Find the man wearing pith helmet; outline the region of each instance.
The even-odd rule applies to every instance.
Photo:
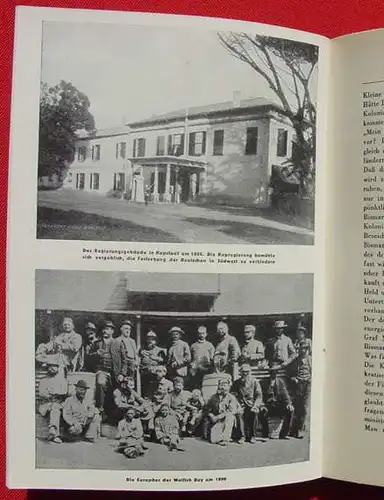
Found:
[[[184,335],[184,331],[178,326],[173,326],[169,331],[169,335],[171,336],[172,342],[168,352],[167,362],[168,372],[172,381],[177,375],[184,378],[188,375],[188,367],[191,361],[191,355],[189,346],[186,342],[182,340],[182,336]]]

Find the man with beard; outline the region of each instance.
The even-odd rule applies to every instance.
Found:
[[[173,391],[168,394],[164,399],[164,402],[168,402],[171,409],[178,420],[180,429],[182,433],[186,432],[186,428],[187,420],[189,416],[187,409],[187,405],[191,397],[191,392],[184,390],[184,381],[182,377],[175,377],[174,382],[174,386]]]
[[[270,382],[266,393],[265,404],[266,405],[269,417],[283,417],[282,425],[279,436],[279,439],[288,439],[288,435],[290,431],[292,423],[292,419],[294,414],[294,408],[284,379],[277,376],[278,364],[276,367],[272,366],[270,370]]]
[[[238,411],[238,403],[235,398],[230,392],[230,382],[227,378],[223,378],[218,381],[217,392],[211,397],[206,406],[205,413],[208,421],[209,429],[208,428],[209,438],[211,443],[226,446],[231,438],[235,422],[235,416]]]
[[[60,421],[62,408],[62,404],[67,395],[67,381],[62,373],[59,372],[59,367],[60,363],[58,359],[57,355],[51,355],[46,357],[47,375],[40,381],[39,388],[39,397],[41,401],[39,408],[39,413],[44,417],[48,417],[49,421],[49,431],[48,440],[58,444],[62,442],[60,435]]]
[[[239,359],[241,352],[236,338],[230,335],[227,323],[220,321],[217,325],[217,329],[218,343],[215,348],[214,359],[214,366],[218,372],[226,372],[232,374],[234,365]]]
[[[79,362],[80,351],[82,344],[82,336],[76,332],[74,327],[74,323],[71,317],[64,317],[62,324],[62,332],[55,336],[52,341],[38,346],[36,357],[37,361],[44,358],[45,355],[54,354],[58,354],[59,356],[61,366],[68,372],[78,371],[80,369]]]
[[[197,388],[201,389],[204,377],[204,375],[210,372],[213,367],[214,347],[210,342],[206,340],[207,334],[207,328],[202,325],[198,327],[197,334],[197,341],[191,345],[190,351],[191,351],[190,380],[189,386],[192,388]]]
[[[262,368],[265,360],[265,356],[264,347],[261,341],[260,341],[255,338],[256,328],[253,324],[248,324],[244,326],[244,333],[245,343],[241,351],[241,362],[248,364],[252,367],[258,368]]]
[[[96,373],[97,359],[97,354],[96,356],[97,349],[98,337],[97,339],[96,326],[91,322],[87,322],[85,326],[85,341],[82,347],[82,362],[83,370],[87,372]]]
[[[133,326],[132,322],[128,319],[125,319],[122,323],[120,329],[120,336],[114,339],[113,340],[111,349],[113,364],[113,372],[117,382],[121,377],[129,376],[134,377],[139,363],[138,360],[138,354],[135,340],[131,338],[131,333]]]
[[[158,366],[165,365],[166,359],[166,350],[157,346],[157,334],[152,330],[147,333],[146,340],[146,347],[141,349],[139,354],[140,358],[140,367],[142,391],[144,397],[151,397],[152,388],[155,382],[156,376],[156,370]]]
[[[168,351],[167,364],[168,369],[168,373],[172,381],[176,376],[185,378],[188,373],[188,366],[191,360],[191,355],[189,346],[186,342],[181,339],[181,336],[184,335],[184,331],[178,326],[173,326],[169,331],[169,333],[172,337],[172,343]]]
[[[111,374],[112,370],[112,355],[111,350],[113,338],[114,326],[112,321],[107,320],[104,323],[102,330],[102,339],[96,343],[92,353],[89,353],[90,362],[94,365],[96,372],[96,405],[102,414],[104,420],[109,407],[112,385],[112,378]]]
[[[260,421],[262,428],[263,437],[268,437],[268,424],[266,418],[266,408],[263,403],[262,389],[258,380],[251,376],[251,367],[247,364],[243,364],[240,369],[240,379],[236,380],[232,387],[232,392],[236,398],[241,408],[241,412],[238,416],[240,435],[239,444],[243,444],[246,440],[252,443],[256,443],[256,431]]]
[[[69,434],[72,437],[76,438],[80,436],[91,442],[95,442],[100,434],[100,418],[99,413],[93,404],[87,400],[86,393],[89,388],[84,380],[79,380],[75,385],[75,394],[67,398],[63,405],[63,418],[67,425]]]

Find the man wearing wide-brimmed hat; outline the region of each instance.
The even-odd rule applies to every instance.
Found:
[[[291,379],[294,385],[293,396],[293,404],[295,409],[295,413],[292,425],[291,434],[293,437],[302,438],[308,424],[308,413],[310,399],[312,362],[310,354],[310,344],[305,341],[310,340],[304,338],[298,346],[298,355],[293,364],[292,377]]]
[[[89,321],[85,324],[84,331],[84,338],[83,345],[81,351],[81,364],[83,371],[95,373],[96,371],[95,360],[94,355],[97,349],[97,340],[98,342],[97,334],[97,330],[95,324]]]
[[[62,404],[66,397],[68,388],[67,381],[62,372],[60,374],[60,361],[58,355],[47,355],[45,359],[45,364],[47,367],[47,376],[41,379],[39,386],[39,398],[41,401],[39,408],[39,413],[44,417],[49,417],[49,431],[48,440],[49,440],[55,443],[61,443],[62,441],[60,437],[60,421],[62,408]]]
[[[158,366],[165,365],[167,354],[166,350],[157,345],[157,333],[150,329],[146,336],[146,346],[141,349],[139,353],[140,361],[141,384],[142,392],[144,397],[150,397],[156,377],[156,371]]]
[[[111,349],[113,362],[113,370],[116,381],[117,380],[122,377],[129,376],[135,376],[139,361],[137,348],[135,340],[130,336],[133,328],[133,322],[127,318],[121,323],[120,330],[120,335],[113,340]]]
[[[174,326],[168,331],[172,339],[172,343],[168,351],[167,363],[168,371],[171,380],[178,376],[185,378],[187,376],[189,363],[191,362],[191,354],[189,346],[181,337],[184,335],[184,331],[178,326]]]
[[[311,339],[307,337],[307,330],[303,325],[299,324],[296,330],[296,338],[294,346],[297,352],[299,351],[299,347],[305,343],[308,348],[308,353],[311,357],[312,353],[312,344]]]
[[[100,436],[100,416],[98,411],[91,400],[86,398],[86,394],[89,388],[85,380],[80,379],[75,385],[75,394],[67,398],[63,405],[63,418],[67,425],[69,435],[75,438],[80,436],[85,438],[88,441],[93,442]]]
[[[288,326],[283,320],[278,320],[274,322],[273,331],[273,337],[268,344],[268,359],[270,367],[274,366],[274,369],[285,368],[295,359],[297,354],[292,341],[284,332]]]

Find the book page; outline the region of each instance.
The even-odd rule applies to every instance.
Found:
[[[333,117],[329,129],[332,157],[332,169],[329,200],[329,218],[332,228],[329,234],[329,340],[327,356],[326,412],[324,422],[325,440],[324,473],[328,477],[379,485],[383,485],[382,463],[384,455],[384,300],[383,261],[384,235],[384,66],[382,59],[384,31],[380,30],[340,38],[332,41],[332,79],[330,83],[333,92],[332,109]]]
[[[226,20],[119,12],[19,8],[17,17],[11,149],[8,284],[7,483],[9,487],[126,490],[204,490],[245,488],[309,480],[321,476],[324,354],[325,240],[325,198],[326,170],[324,164],[329,41],[317,36],[276,27]]]

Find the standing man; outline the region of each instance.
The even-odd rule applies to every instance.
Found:
[[[139,353],[140,363],[141,382],[142,392],[144,397],[151,397],[152,387],[154,386],[156,378],[156,371],[158,366],[165,366],[167,354],[166,350],[157,346],[157,334],[152,330],[146,334],[146,347],[141,348]]]
[[[294,346],[297,352],[299,352],[300,345],[301,346],[304,342],[308,347],[308,355],[311,356],[312,354],[312,344],[311,339],[307,337],[307,331],[305,327],[299,324],[296,331],[296,340]]]
[[[49,431],[48,440],[58,444],[62,442],[60,435],[60,421],[62,408],[62,404],[67,395],[67,381],[62,373],[59,372],[60,363],[58,359],[57,355],[51,355],[46,357],[47,373],[46,377],[42,378],[39,385],[39,397],[41,401],[39,408],[39,413],[44,417],[48,417],[49,421]]]
[[[265,352],[264,348],[263,343],[255,338],[256,331],[256,327],[252,324],[248,324],[244,326],[244,333],[245,343],[241,351],[241,362],[248,364],[252,367],[258,368],[262,368],[264,364],[265,358]]]
[[[284,368],[288,366],[296,357],[297,354],[292,341],[290,337],[286,336],[284,333],[288,325],[283,321],[276,321],[274,324],[274,335],[273,339],[269,343],[269,366],[275,369]]]
[[[217,392],[211,397],[206,406],[205,411],[207,418],[209,427],[208,430],[210,442],[216,444],[223,446],[227,446],[231,438],[235,422],[235,416],[238,411],[238,403],[235,398],[230,392],[230,383],[228,378],[223,378],[218,381]]]
[[[75,395],[68,397],[63,405],[63,417],[68,427],[69,434],[73,437],[83,436],[87,441],[94,442],[96,441],[100,434],[100,418],[99,413],[93,404],[88,402],[86,399],[86,393],[89,388],[84,380],[79,380],[75,385]]]
[[[173,326],[169,331],[169,333],[172,337],[172,343],[168,351],[167,363],[168,369],[168,373],[172,381],[176,376],[185,378],[188,373],[188,367],[191,360],[191,354],[189,346],[185,341],[181,340],[181,336],[184,335],[184,331],[178,326]]]
[[[82,354],[81,354],[83,370],[87,372],[96,373],[95,355],[94,355],[97,350],[97,345],[98,341],[96,327],[92,322],[87,322],[85,326],[85,336],[84,343],[82,347]]]
[[[215,348],[214,359],[214,366],[218,372],[226,372],[232,374],[235,363],[237,362],[241,354],[239,346],[236,338],[230,335],[227,323],[220,321],[217,325],[217,334],[219,341]]]
[[[310,401],[311,379],[311,373],[312,365],[310,353],[310,347],[305,338],[298,348],[298,356],[294,363],[295,367],[295,371],[291,381],[294,383],[294,394],[293,398],[295,413],[292,425],[291,435],[296,438],[302,438],[307,423],[309,402]]]
[[[111,349],[113,338],[114,326],[112,321],[105,321],[102,330],[102,339],[97,342],[86,358],[88,363],[93,366],[94,366],[96,375],[96,406],[102,414],[103,419],[109,408],[107,403],[110,403],[112,387],[112,356]]]
[[[247,364],[243,364],[240,369],[240,378],[233,383],[232,392],[236,398],[241,408],[241,412],[238,416],[240,435],[239,444],[244,444],[245,440],[255,444],[256,440],[256,432],[260,422],[262,429],[263,438],[268,436],[268,423],[266,417],[267,411],[263,401],[263,397],[260,384],[257,379],[251,376],[251,367]]]
[[[269,386],[267,390],[265,402],[269,416],[283,416],[283,421],[279,436],[279,439],[288,439],[288,435],[290,431],[294,412],[294,408],[284,379],[277,377],[277,368],[272,367],[270,373],[271,373]]]
[[[132,322],[128,319],[125,319],[122,323],[120,329],[120,336],[115,339],[113,339],[111,348],[113,367],[113,371],[116,382],[122,377],[128,376],[134,377],[139,363],[138,358],[138,354],[135,340],[131,338],[131,333],[133,326]]]
[[[201,389],[204,376],[212,371],[214,354],[215,350],[213,345],[208,341],[206,340],[207,336],[207,327],[202,325],[198,327],[197,334],[197,341],[193,343],[190,349],[191,353],[190,378],[190,387]]]

